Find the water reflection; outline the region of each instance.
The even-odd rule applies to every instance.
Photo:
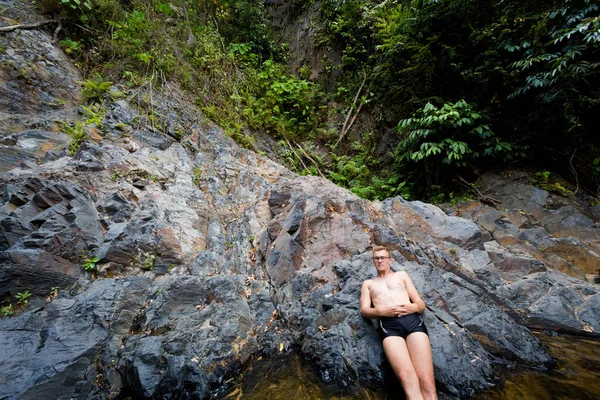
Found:
[[[221,398],[229,400],[318,400],[324,399],[339,400],[357,400],[361,399],[374,400],[386,400],[386,394],[382,391],[376,391],[365,389],[348,390],[344,392],[325,386],[317,370],[300,361],[299,356],[281,356],[274,358],[257,360],[244,372],[236,386]]]
[[[553,370],[542,373],[529,373],[505,378],[504,387],[484,392],[474,399],[479,400],[511,400],[515,399],[532,400],[600,400],[600,341],[596,340],[570,336],[549,336],[537,333],[538,337],[547,347],[550,353],[557,361],[557,366]]]
[[[556,368],[551,371],[523,373],[505,377],[505,384],[501,387],[477,394],[474,399],[479,400],[600,400],[600,340],[568,336],[550,336],[537,333],[538,337],[547,347],[551,355],[557,359]],[[282,356],[276,358],[257,360],[240,377],[236,386],[220,398],[230,400],[320,400],[324,399],[337,400],[365,399],[370,400],[393,400],[404,397],[395,391],[358,389],[354,391],[341,392],[323,385],[319,372],[302,361],[296,356]]]

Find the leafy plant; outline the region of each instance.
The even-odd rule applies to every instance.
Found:
[[[85,124],[86,125],[94,124],[98,129],[103,129],[103,124],[102,122],[107,112],[107,108],[99,104],[93,104],[89,106],[81,106],[84,112]]]
[[[97,257],[92,257],[94,258],[85,258],[82,262],[82,266],[84,270],[89,272],[94,271],[95,271],[97,263],[101,260]]]
[[[414,114],[412,118],[401,120],[398,125],[400,140],[394,154],[395,162],[400,166],[410,163],[420,164],[422,169],[420,177],[414,180],[426,179],[420,182],[421,186],[426,185],[438,185],[458,170],[473,166],[480,159],[508,161],[515,155],[515,149],[512,145],[497,138],[487,123],[487,116],[463,99],[455,103],[446,103],[440,108],[430,103],[426,104],[423,109]],[[442,164],[449,166],[442,169]]]
[[[0,309],[0,315],[2,315],[2,317],[6,317],[14,315],[14,313],[15,313],[13,309],[12,304],[10,304],[6,306],[2,306]]]
[[[76,9],[83,10],[84,8],[88,10],[92,10],[92,1],[90,0],[86,0],[82,2],[81,0],[60,0],[61,4],[65,5],[75,10]]]
[[[376,145],[374,137],[371,133],[367,133],[362,136],[362,140],[353,143],[351,147],[355,154],[351,156],[349,155],[331,155],[332,162],[327,172],[329,179],[339,185],[347,188],[359,196],[364,198],[381,200],[388,197],[401,196],[408,200],[411,196],[410,190],[405,180],[399,175],[384,171],[379,170],[381,160],[381,156],[374,154]]]
[[[151,271],[153,268],[155,260],[155,255],[151,253],[144,253],[144,257],[142,263],[142,269],[149,270]]]
[[[196,187],[200,188],[202,176],[202,172],[201,168],[197,167],[195,167],[192,172],[193,172],[192,182],[196,185]]]
[[[17,300],[18,304],[28,304],[31,293],[30,295],[29,291],[26,291],[22,292],[18,292],[15,296],[15,297]]]
[[[398,130],[402,138],[397,153],[400,161],[409,160],[415,162],[436,158],[443,163],[461,167],[466,167],[469,158],[489,157],[494,158],[503,157],[510,160],[512,148],[511,144],[493,138],[495,134],[485,122],[486,116],[464,100],[460,100],[454,104],[446,103],[439,109],[431,103],[427,103],[424,108],[411,118],[400,121],[398,125]]]
[[[80,120],[74,120],[72,125],[65,123],[61,123],[62,130],[72,138],[71,142],[70,142],[68,147],[68,151],[70,155],[74,155],[79,149],[81,145],[87,138],[87,133],[85,127],[85,123]]]
[[[90,78],[82,82],[83,88],[82,92],[88,101],[92,102],[97,101],[102,99],[105,93],[109,91],[113,84],[113,83],[109,81],[105,81],[100,74],[94,73]]]
[[[111,176],[110,179],[114,182],[116,182],[122,178],[122,177],[119,171],[117,170],[115,170]]]
[[[522,58],[512,63],[510,67],[524,73],[524,81],[508,98],[514,98],[532,92],[540,103],[555,110],[555,115],[549,115],[551,120],[565,119],[567,131],[578,131],[582,133],[582,125],[583,111],[597,101],[598,88],[590,86],[591,80],[600,75],[600,62],[592,56],[600,50],[600,17],[598,13],[598,6],[593,0],[583,0],[568,2],[558,2],[543,10],[534,23],[534,31],[538,37],[524,37],[520,46],[515,46],[514,51],[520,51]]]
[[[67,54],[75,53],[79,53],[83,50],[81,42],[79,41],[72,40],[68,38],[65,39],[60,41],[59,43],[64,49]]]
[[[314,85],[308,81],[284,74],[283,66],[277,64],[272,60],[267,60],[263,65],[258,77],[260,92],[255,101],[250,104],[251,108],[245,110],[251,126],[259,121],[265,127],[275,133],[291,139],[298,138],[301,134],[306,132],[313,127],[315,115],[313,111]]]
[[[534,184],[540,188],[550,192],[553,192],[566,197],[573,196],[574,192],[566,188],[558,181],[550,182],[551,171],[542,171],[534,174],[535,178]]]

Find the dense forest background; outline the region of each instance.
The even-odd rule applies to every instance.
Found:
[[[177,82],[206,114],[242,146],[273,156],[299,173],[322,175],[364,197],[374,199],[397,195],[441,202],[468,192],[469,185],[481,171],[513,164],[538,168],[540,184],[548,184],[550,174],[557,173],[570,180],[576,190],[585,191],[599,199],[600,153],[595,117],[600,116],[600,22],[597,2],[589,0],[524,0],[520,1],[442,0],[381,1],[369,0],[276,1],[225,0],[37,0],[38,9],[60,21],[58,40],[85,73],[84,90],[87,100],[80,125],[101,120],[106,96],[116,99],[137,88],[162,86],[165,82]],[[166,120],[153,112],[151,97],[146,99],[147,118],[159,128]],[[75,123],[65,129],[80,140],[83,131]],[[557,189],[569,191],[558,183]]]

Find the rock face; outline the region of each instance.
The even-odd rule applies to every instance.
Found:
[[[206,399],[218,395],[252,358],[296,351],[317,366],[324,382],[342,388],[382,385],[386,364],[374,326],[359,314],[360,282],[375,275],[369,248],[378,243],[393,249],[394,268],[408,271],[429,308],[423,315],[430,333],[439,390],[447,398],[465,398],[498,382],[497,369],[515,366],[549,367],[553,362],[528,328],[595,334],[600,330],[600,291],[598,286],[561,272],[555,264],[520,250],[535,243],[546,257],[559,257],[573,268],[580,268],[561,243],[590,243],[587,256],[599,230],[592,222],[570,208],[558,207],[555,215],[544,214],[547,193],[530,187],[527,203],[512,205],[507,191],[506,211],[479,207],[472,220],[448,215],[435,206],[396,198],[371,203],[321,178],[297,176],[277,164],[241,148],[211,125],[172,88],[155,95],[155,114],[164,116],[164,129],[146,129],[131,115],[144,113],[133,100],[108,103],[100,138],[84,143],[74,156],[56,153],[54,157],[23,162],[2,175],[0,185],[0,295],[4,306],[19,292],[30,291],[33,295],[28,307],[18,314],[0,319],[0,398],[177,398]],[[508,207],[526,207],[525,213],[542,222],[536,225]],[[544,235],[543,229],[561,231],[560,241]],[[53,111],[40,109],[38,118],[47,118]],[[120,137],[123,126],[129,127],[126,142]],[[173,132],[183,132],[183,137],[175,141]],[[586,230],[575,229],[585,222]]]
[[[6,171],[26,158],[34,159],[55,158],[71,139],[66,134],[59,132],[58,120],[69,121],[74,118],[76,105],[82,100],[79,82],[82,78],[79,73],[62,51],[53,45],[51,36],[41,30],[19,30],[0,34],[0,100],[0,172]],[[15,3],[8,3],[6,16],[0,19],[1,25],[14,25],[19,20],[30,18],[32,15],[25,15]]]

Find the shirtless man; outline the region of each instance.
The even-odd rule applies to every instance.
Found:
[[[360,307],[362,316],[370,319],[379,318],[379,331],[382,341],[385,354],[393,370],[400,381],[408,400],[437,400],[431,349],[427,330],[419,314],[425,310],[425,305],[408,274],[404,271],[398,272],[391,271],[392,258],[387,247],[377,246],[373,250],[373,259],[378,275],[373,279],[364,281],[361,290]]]

